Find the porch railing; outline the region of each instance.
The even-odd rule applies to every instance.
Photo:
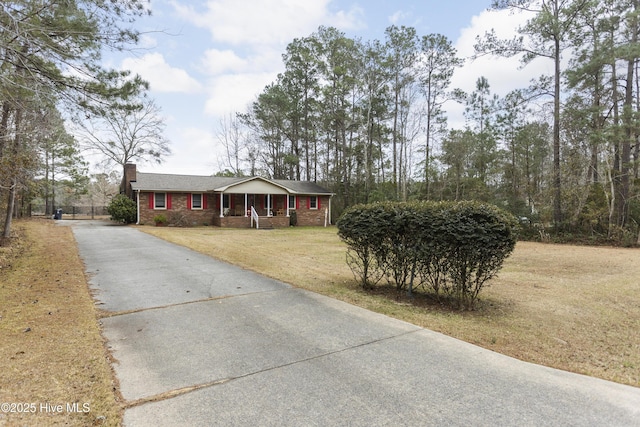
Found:
[[[258,214],[254,208],[255,207],[251,206],[251,228],[253,228],[253,224],[255,219],[256,229],[259,229],[259,218]]]

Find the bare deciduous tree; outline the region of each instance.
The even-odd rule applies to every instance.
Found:
[[[84,149],[102,156],[104,165],[120,165],[124,171],[124,165],[131,162],[146,163],[162,163],[165,157],[171,154],[170,142],[162,135],[165,127],[160,108],[152,101],[143,99],[139,108],[131,110],[124,109],[112,110],[99,117],[90,118],[80,123],[78,132]]]
[[[224,150],[223,158],[219,161],[224,168],[230,168],[230,172],[235,176],[242,176],[243,173],[241,165],[244,153],[246,152],[246,137],[243,132],[241,120],[237,116],[230,114],[220,119],[218,132],[216,136],[217,140],[222,146]]]

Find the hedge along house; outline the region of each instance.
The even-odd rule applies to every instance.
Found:
[[[121,191],[137,202],[137,224],[152,224],[156,215],[163,214],[167,219],[169,224],[186,225],[213,225],[222,227],[245,228],[253,227],[257,228],[286,227],[292,224],[303,226],[325,226],[330,223],[331,213],[331,199],[334,194],[312,182],[285,180],[272,180],[260,177],[224,177],[162,174],[137,172],[135,164],[126,164]]]

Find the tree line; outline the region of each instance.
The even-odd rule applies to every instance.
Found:
[[[225,165],[229,174],[261,174],[274,178],[310,180],[324,184],[335,193],[334,204],[336,213],[353,204],[384,200],[454,200],[473,199],[495,203],[519,216],[552,225],[556,229],[614,238],[637,236],[640,211],[638,200],[638,112],[640,105],[638,0],[501,0],[492,2],[493,10],[509,9],[526,11],[531,17],[511,40],[499,39],[493,31],[477,37],[476,55],[519,56],[524,67],[535,58],[544,58],[554,65],[554,74],[541,76],[526,87],[513,90],[502,98],[491,92],[491,75],[478,78],[473,92],[466,93],[451,86],[453,72],[474,58],[460,58],[451,41],[441,34],[418,35],[413,27],[389,26],[382,41],[350,38],[336,28],[322,27],[307,37],[292,40],[283,56],[284,71],[259,94],[247,110],[221,120],[219,139],[225,149]],[[460,102],[465,108],[465,126],[457,128],[448,127],[446,107]]]
[[[158,109],[146,95],[148,83],[127,71],[104,68],[101,62],[103,52],[129,49],[138,42],[140,33],[130,28],[135,19],[149,12],[144,0],[81,0],[71,1],[49,0],[38,1],[22,0],[5,0],[0,5],[0,210],[2,214],[0,243],[6,244],[11,234],[12,218],[28,211],[28,204],[37,197],[45,200],[47,214],[57,207],[56,192],[64,192],[66,197],[78,198],[88,190],[88,165],[82,157],[87,149],[99,152],[112,163],[121,165],[137,157],[158,159],[169,152],[168,143],[161,135],[163,124],[158,121]],[[98,187],[109,175],[104,174],[93,181]]]

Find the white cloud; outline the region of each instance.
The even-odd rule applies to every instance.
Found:
[[[522,68],[519,57],[506,58],[494,56],[483,56],[473,61],[467,60],[464,66],[456,71],[452,79],[451,88],[459,88],[468,93],[474,91],[477,80],[483,76],[487,78],[490,85],[491,93],[496,94],[503,97],[512,90],[528,87],[532,79],[536,79],[543,74],[550,74],[553,69],[553,63],[549,60],[540,57]],[[513,14],[507,11],[490,12],[486,11],[473,17],[469,26],[461,30],[459,38],[455,41],[454,46],[457,50],[459,58],[471,58],[474,54],[474,47],[477,35],[482,36],[493,28],[499,38],[509,39],[517,35],[516,30],[518,26],[524,24],[531,15],[520,13]],[[450,101],[447,105],[450,128],[461,128],[464,124],[464,106]]]
[[[224,72],[237,72],[246,70],[249,62],[247,60],[240,57],[232,50],[227,50],[209,49],[204,53],[204,57],[202,61],[202,65],[205,73],[214,75],[223,73]]]
[[[147,34],[141,34],[140,36],[140,40],[137,46],[137,48],[146,49],[150,50],[153,49],[157,49],[158,47],[158,42],[156,38],[151,36]]]
[[[264,88],[268,84],[274,81],[277,76],[273,73],[267,73],[252,74],[248,73],[242,74],[225,75],[217,77],[210,82],[209,89],[210,94],[205,106],[205,110],[206,114],[213,116],[221,117],[230,112],[244,112],[248,106]]]
[[[333,26],[343,31],[363,29],[367,27],[367,25],[364,21],[365,11],[360,7],[356,6],[352,6],[352,8],[347,11],[342,10],[328,16],[328,25]]]
[[[145,54],[140,58],[127,58],[122,61],[122,67],[140,75],[151,84],[151,91],[166,92],[191,93],[198,93],[201,89],[201,85],[184,70],[180,68],[175,68],[169,65],[165,60],[162,54],[158,53]]]
[[[474,90],[477,79],[483,75],[488,78],[492,93],[503,96],[513,89],[527,87],[531,79],[534,79],[543,74],[547,74],[552,71],[553,62],[543,59],[535,60],[523,68],[518,57],[505,58],[488,55],[472,61],[467,60],[466,66],[457,71],[453,79],[453,86],[469,92]],[[516,30],[518,26],[524,24],[531,14],[523,13],[511,13],[507,11],[492,12],[484,11],[479,15],[473,17],[469,27],[462,29],[459,37],[455,44],[459,56],[469,58],[474,55],[474,47],[477,35],[483,36],[487,32],[494,28],[499,38],[509,39],[517,35]]]
[[[335,26],[341,29],[359,28],[363,25],[361,19],[363,13],[360,8],[354,7],[347,11],[341,10],[334,13],[329,12],[327,7],[331,0],[307,0],[303,1],[289,0],[208,0],[206,11],[198,11],[192,6],[182,5],[176,1],[172,3],[178,14],[183,18],[199,27],[207,28],[211,33],[214,41],[235,45],[251,45],[255,47],[274,44],[285,45],[295,38],[305,36],[316,30],[321,23]]]
[[[211,175],[217,168],[217,163],[215,148],[215,140],[212,130],[212,126],[209,126],[210,131],[205,128],[187,127],[174,127],[171,136],[170,134],[172,154],[167,158],[163,164],[157,165],[153,163],[144,165],[141,169],[146,172],[152,172],[195,175]]]
[[[408,17],[408,14],[401,10],[397,10],[394,14],[390,15],[388,19],[390,23],[395,25],[397,24],[405,18]]]

